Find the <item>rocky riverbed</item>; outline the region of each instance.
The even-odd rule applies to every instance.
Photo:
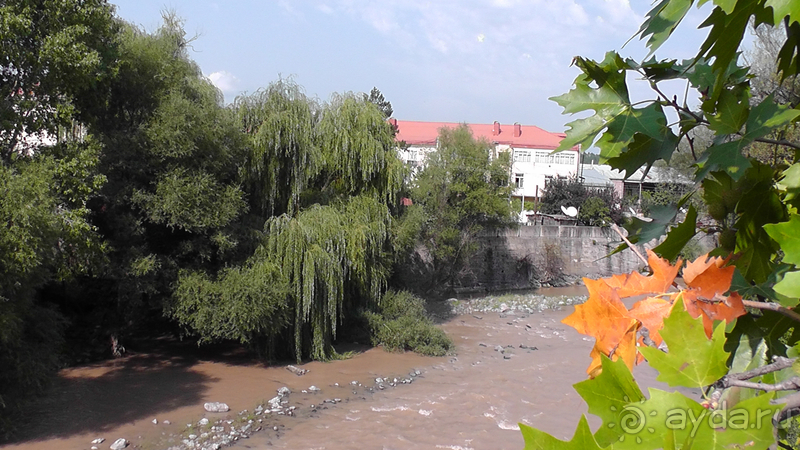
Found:
[[[476,449],[522,448],[522,439],[516,422],[526,423],[567,439],[586,407],[570,385],[584,379],[592,342],[559,322],[575,304],[585,300],[585,289],[572,287],[540,294],[510,294],[446,302],[454,314],[442,326],[456,342],[456,354],[440,358],[429,358],[411,354],[391,354],[378,349],[366,349],[347,360],[291,366],[263,366],[240,354],[188,354],[167,349],[158,354],[135,354],[117,360],[64,371],[51,394],[31,418],[27,440],[6,447],[15,450],[48,448],[81,449],[106,449],[123,437],[127,448],[151,449],[284,448],[340,449],[353,447],[399,449],[424,448]],[[645,367],[637,368],[637,379],[652,384],[653,374]],[[224,401],[229,411],[210,412],[203,404]]]

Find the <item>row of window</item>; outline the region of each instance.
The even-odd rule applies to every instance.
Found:
[[[518,189],[524,188],[524,173],[515,173],[513,178],[515,187]],[[545,175],[545,187],[548,183],[555,178],[551,175]],[[563,180],[568,178],[562,175],[558,175],[557,178]]]
[[[514,150],[514,162],[531,162],[533,158],[533,162],[543,164],[571,165],[575,165],[575,153],[571,152],[564,152],[552,154],[548,151],[536,151],[534,155],[531,150]]]

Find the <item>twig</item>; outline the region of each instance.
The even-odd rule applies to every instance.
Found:
[[[785,139],[779,140],[770,139],[766,138],[758,138],[754,141],[770,144],[786,146],[796,149],[800,149],[800,144],[789,141]]]
[[[747,300],[743,300],[743,304],[744,306],[762,310],[769,310],[777,312],[782,314],[796,321],[800,322],[800,314],[790,309],[775,303],[760,302]]]
[[[792,366],[797,359],[798,358],[788,358],[779,356],[773,357],[773,362],[767,365],[745,372],[730,374],[723,378],[728,379],[746,380],[760,376],[769,373],[775,372]]]
[[[734,386],[747,388],[769,392],[776,391],[795,390],[800,389],[800,378],[794,377],[781,383],[771,384],[732,379],[727,381],[727,386],[730,387]]]
[[[616,224],[612,224],[611,229],[617,233],[621,238],[628,246],[628,247],[632,249],[639,258],[645,265],[649,265],[647,259],[639,252],[638,248],[633,245],[623,234],[619,228]]]

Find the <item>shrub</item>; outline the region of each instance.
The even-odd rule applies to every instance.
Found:
[[[428,356],[443,356],[453,348],[452,342],[441,329],[437,327],[426,313],[424,300],[406,291],[388,291],[382,298],[376,312],[366,312],[366,316],[372,333],[372,341],[374,345],[382,345],[388,351],[400,351],[409,350]]]
[[[595,226],[608,227],[612,222],[610,209],[602,199],[598,197],[590,197],[585,200],[581,206],[578,218],[583,224],[590,226]]]

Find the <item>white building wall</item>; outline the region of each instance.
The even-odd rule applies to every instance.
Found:
[[[510,174],[510,183],[515,184],[521,179],[521,187],[515,190],[513,196],[520,197],[533,198],[542,195],[548,178],[569,178],[577,176],[579,155],[577,151],[566,151],[551,155],[552,150],[523,148],[513,148],[508,145],[495,145],[490,154],[492,158],[503,152],[511,152],[512,167]],[[404,163],[416,170],[422,167],[428,155],[436,150],[436,146],[428,146],[412,145],[407,148],[399,151],[399,156]]]

